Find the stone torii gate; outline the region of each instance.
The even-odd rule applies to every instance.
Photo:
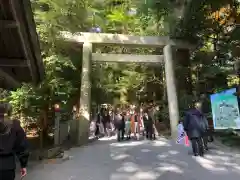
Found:
[[[80,144],[84,142],[88,136],[88,131],[90,115],[91,105],[91,79],[90,81],[91,66],[93,62],[123,62],[130,63],[128,62],[143,63],[161,63],[165,65],[165,71],[168,101],[170,119],[171,131],[172,137],[176,138],[177,134],[177,126],[179,119],[179,111],[178,102],[175,79],[174,64],[173,60],[174,58],[174,49],[178,48],[185,49],[190,49],[194,47],[192,45],[178,40],[173,40],[166,36],[159,37],[149,36],[136,36],[120,34],[94,33],[77,33],[73,34],[69,32],[61,32],[61,36],[67,41],[82,44],[83,48],[83,52],[81,82],[80,107],[80,117],[78,125],[78,143]],[[163,48],[163,55],[144,55],[122,54],[112,54],[92,53],[92,44],[111,45],[119,45],[139,47],[148,47]]]

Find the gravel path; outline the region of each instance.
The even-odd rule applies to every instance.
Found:
[[[240,180],[240,154],[233,154],[229,151],[216,148],[212,149],[206,154],[204,158],[200,157],[194,157],[187,152],[190,150],[182,145],[178,145],[171,141],[163,138],[151,142],[146,140],[138,141],[127,141],[118,143],[115,139],[103,138],[85,147],[73,148],[67,153],[70,155],[70,159],[61,163],[53,162],[43,163],[36,166],[28,175],[24,180],[161,180],[233,180]]]

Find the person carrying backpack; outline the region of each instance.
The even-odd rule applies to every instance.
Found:
[[[183,122],[184,129],[190,139],[192,143],[192,149],[195,157],[199,155],[202,156],[204,155],[204,148],[203,139],[206,134],[208,128],[208,124],[206,119],[204,115],[201,111],[201,103],[197,102],[196,104],[195,102],[195,108],[190,110],[186,112],[185,118]]]

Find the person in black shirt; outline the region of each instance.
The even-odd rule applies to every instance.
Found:
[[[28,162],[28,158],[29,154],[27,150],[27,145],[26,136],[24,131],[21,127],[19,121],[15,120],[9,120],[3,117],[6,112],[9,114],[8,107],[4,106],[5,105],[0,105],[0,179],[3,180],[14,180],[15,178],[15,171],[16,165],[15,156],[17,156],[20,162],[21,168],[21,177],[24,177],[27,173],[26,167]]]
[[[145,113],[144,111],[143,120],[144,124],[146,133],[146,138],[152,140],[153,140],[153,120],[151,116],[150,117],[147,111]]]
[[[105,134],[109,137],[110,137],[110,125],[111,119],[110,115],[109,115],[107,110],[105,110],[102,120],[104,121],[102,122],[104,127]]]
[[[208,124],[207,120],[201,110],[201,105],[203,105],[199,102],[196,102],[195,104],[195,108],[191,109],[190,110],[186,112],[184,121],[183,122],[184,129],[190,139],[192,143],[192,147],[194,155],[197,156],[199,155],[202,156],[204,155],[204,149],[203,138],[205,135],[208,128]]]
[[[100,129],[101,119],[101,115],[99,111],[96,116],[96,125],[95,136],[98,137],[100,136]]]
[[[122,114],[118,109],[114,117],[114,122],[117,132],[117,140],[119,141],[124,140],[125,128],[124,114]]]

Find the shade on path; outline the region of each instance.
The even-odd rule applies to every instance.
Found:
[[[116,140],[105,138],[103,138],[98,141],[84,147],[74,148],[68,152],[71,157],[70,160],[57,164],[52,163],[46,164],[41,164],[35,167],[29,174],[26,180],[161,180],[215,180],[240,180],[240,154],[231,154],[229,151],[216,148],[212,149],[204,158],[200,157],[194,157],[188,153],[189,149],[181,145],[178,145],[171,141],[163,138],[151,142],[146,140],[136,141],[116,142]]]

